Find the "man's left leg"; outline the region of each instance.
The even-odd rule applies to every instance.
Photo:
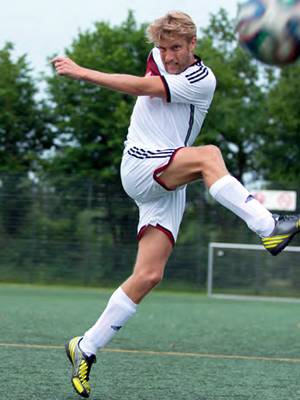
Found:
[[[161,231],[149,225],[139,243],[137,257],[132,275],[113,293],[105,309],[96,322],[82,337],[76,337],[70,340],[66,346],[66,352],[73,366],[72,383],[77,393],[84,397],[89,397],[90,392],[89,377],[90,370],[92,363],[96,361],[95,355],[98,350],[103,348],[111,341],[114,336],[136,312],[139,303],[162,279],[166,263],[171,253],[173,247],[168,237]]]

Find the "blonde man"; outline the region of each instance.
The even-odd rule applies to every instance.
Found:
[[[102,349],[136,312],[139,303],[163,278],[165,266],[174,246],[184,211],[186,185],[201,177],[214,198],[245,221],[249,228],[259,235],[268,250],[275,255],[281,251],[299,230],[299,217],[286,217],[274,218],[227,170],[219,149],[212,145],[197,147],[192,146],[199,132],[212,100],[216,84],[214,73],[194,53],[197,42],[195,25],[189,16],[181,12],[171,12],[152,23],[148,28],[148,39],[156,45],[148,57],[145,77],[139,77],[121,74],[109,74],[84,68],[65,57],[56,57],[53,61],[58,74],[77,79],[82,79],[110,89],[127,93],[138,97],[133,111],[124,150],[121,168],[121,176],[124,189],[139,207],[138,244],[138,251],[132,274],[112,295],[104,311],[94,325],[81,337],[75,337],[67,343],[66,350],[73,367],[72,382],[75,389],[81,396],[88,397],[90,393],[89,374],[97,350]]]

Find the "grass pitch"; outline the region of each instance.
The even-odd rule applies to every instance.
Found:
[[[295,400],[300,398],[299,372],[300,368],[300,323],[299,304],[219,300],[208,299],[200,295],[184,293],[164,293],[157,291],[148,296],[141,305],[137,314],[117,335],[106,350],[98,354],[98,360],[91,372],[92,393],[90,398],[94,400],[183,400],[280,400],[284,399]],[[75,400],[80,398],[73,390],[70,383],[70,367],[63,349],[64,342],[73,336],[82,334],[97,318],[105,306],[112,291],[78,288],[66,288],[8,285],[0,285],[0,344],[2,385],[0,398],[19,400]]]

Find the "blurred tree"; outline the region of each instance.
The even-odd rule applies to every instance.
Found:
[[[30,68],[25,55],[20,57],[14,62],[12,56],[13,46],[11,43],[7,43],[0,51],[0,171],[21,172],[28,171],[33,169],[36,161],[44,150],[52,147],[52,134],[48,124],[47,110],[43,101],[38,102],[35,97],[37,93],[37,86],[30,74]]]
[[[73,173],[101,178],[102,182],[106,180],[115,182],[119,175],[119,164],[122,154],[123,142],[126,136],[131,112],[135,101],[134,97],[102,88],[88,83],[75,81],[54,75],[48,78],[49,94],[53,107],[52,111],[60,134],[56,143],[59,149],[57,154],[48,165],[49,169],[54,172]],[[79,64],[89,68],[106,72],[119,72],[137,75],[144,75],[146,59],[150,48],[145,39],[145,26],[138,27],[131,11],[129,13],[126,21],[119,26],[111,27],[107,22],[97,22],[93,30],[80,33],[78,38],[74,40],[70,48],[66,50],[66,54]]]
[[[2,229],[11,235],[22,228],[11,222],[29,208],[29,199],[31,195],[26,189],[26,181],[29,172],[38,167],[38,161],[44,150],[51,147],[53,138],[44,102],[38,102],[35,97],[37,93],[37,86],[30,74],[30,68],[25,55],[18,58],[14,61],[12,56],[13,48],[12,43],[7,43],[0,51],[0,175],[1,191],[0,195],[2,202],[0,219],[3,225]]]
[[[266,178],[283,187],[290,184],[291,186],[298,187],[300,182],[300,167],[299,163],[300,153],[300,104],[299,100],[300,86],[299,76],[300,68],[300,64],[294,64],[281,70],[279,78],[272,87],[269,93],[266,111],[268,120],[267,133],[268,140],[265,142],[264,151],[260,158],[260,164]]]

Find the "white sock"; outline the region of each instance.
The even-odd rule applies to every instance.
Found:
[[[215,182],[209,189],[210,193],[218,202],[244,220],[250,229],[262,237],[270,235],[274,229],[275,223],[271,213],[259,202],[251,196],[249,192],[246,189],[237,179],[230,175],[226,175]]]
[[[120,286],[112,295],[104,311],[94,325],[84,334],[83,338],[80,342],[80,349],[89,356],[96,353],[99,348],[103,348],[123,326],[124,326],[128,319],[134,315],[137,309],[137,305],[128,297]]]

